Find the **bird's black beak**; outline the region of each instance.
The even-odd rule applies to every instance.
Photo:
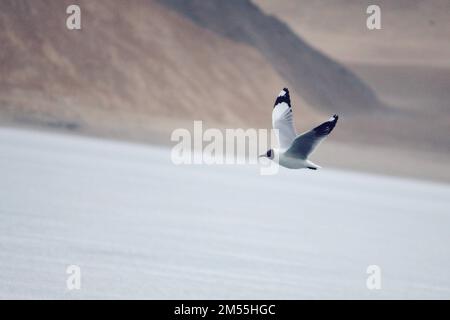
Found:
[[[263,155],[259,155],[258,158],[265,157],[266,157],[266,154],[261,154]]]

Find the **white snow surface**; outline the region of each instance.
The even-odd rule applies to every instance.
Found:
[[[280,169],[279,175],[261,176],[257,165],[174,165],[170,160],[170,149],[119,142],[6,128],[0,130],[0,298],[77,299],[132,299],[345,299],[450,298],[450,185],[324,169],[316,171]],[[81,290],[67,290],[66,267],[77,264],[81,269]],[[381,290],[369,290],[366,286],[368,265],[378,265],[381,269]]]

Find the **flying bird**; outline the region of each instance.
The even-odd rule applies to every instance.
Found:
[[[327,137],[334,128],[338,119],[338,115],[334,115],[327,121],[311,130],[299,135],[295,133],[291,103],[288,89],[284,88],[277,97],[272,112],[272,120],[273,128],[276,129],[279,148],[274,148],[269,150],[259,157],[266,157],[277,162],[282,166],[287,168],[294,169],[306,168],[315,170],[321,167],[308,160],[308,158],[318,145],[322,141]]]

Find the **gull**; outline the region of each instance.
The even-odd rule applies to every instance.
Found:
[[[318,145],[322,141],[327,137],[334,128],[338,119],[338,115],[333,115],[330,119],[311,130],[299,135],[295,134],[292,111],[289,92],[288,88],[283,88],[276,99],[272,113],[272,121],[278,140],[279,148],[274,148],[269,150],[258,157],[266,157],[278,163],[282,166],[287,168],[294,169],[306,168],[316,170],[321,167],[308,160],[308,158]]]

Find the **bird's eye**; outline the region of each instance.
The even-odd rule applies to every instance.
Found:
[[[267,151],[267,157],[271,158],[272,156],[272,150],[271,149]]]

